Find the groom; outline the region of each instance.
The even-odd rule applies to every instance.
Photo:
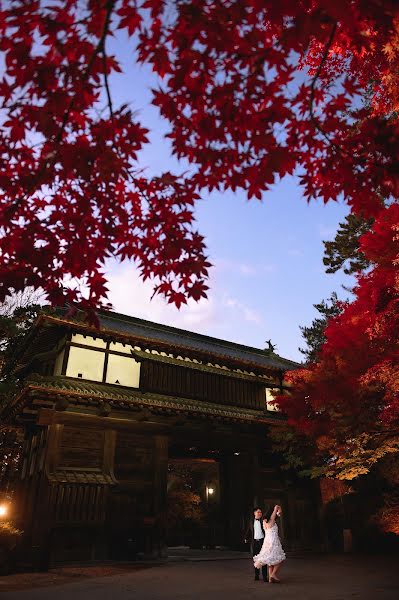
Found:
[[[245,543],[251,542],[251,546],[252,556],[258,555],[262,547],[265,534],[264,531],[262,519],[262,509],[259,507],[255,507],[253,511],[253,518],[249,521],[245,536]],[[268,581],[268,569],[266,565],[262,567],[262,575],[264,583]],[[255,568],[255,581],[259,581],[260,569]]]

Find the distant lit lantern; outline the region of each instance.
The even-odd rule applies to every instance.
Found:
[[[0,504],[0,518],[5,517],[7,514],[8,510],[6,505],[2,504],[1,506]]]
[[[206,487],[206,497],[207,503],[209,502],[209,498],[215,494],[215,488],[207,486]]]

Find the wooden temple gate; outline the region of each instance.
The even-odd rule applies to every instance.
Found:
[[[271,427],[281,426],[281,417],[268,403],[270,389],[284,390],[283,372],[294,365],[274,354],[110,313],[101,316],[101,330],[58,316],[42,316],[28,336],[16,368],[24,384],[3,409],[2,421],[24,428],[25,438],[20,486],[15,498],[19,524],[24,531],[24,560],[43,568],[63,562],[103,559],[129,559],[140,553],[145,556],[166,556],[167,540],[173,538],[168,521],[168,470],[174,461],[213,461],[218,474],[214,487],[199,479],[195,492],[205,506],[211,489],[213,506],[205,507],[209,516],[213,510],[212,533],[191,538],[190,543],[200,545],[209,543],[242,549],[244,530],[253,505],[279,501],[284,506],[283,533],[287,547],[314,544],[317,536],[317,523],[309,522],[310,539],[296,539],[295,525],[297,506],[308,508],[307,514],[317,514],[317,497],[309,486],[298,481],[290,482],[279,468],[278,459],[271,454],[267,433]],[[210,521],[197,531],[210,530]]]

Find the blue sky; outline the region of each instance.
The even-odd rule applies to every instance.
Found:
[[[205,196],[196,209],[198,228],[206,239],[210,260],[214,266],[211,270],[209,298],[177,310],[158,297],[151,301],[151,284],[141,282],[131,264],[109,262],[110,299],[117,311],[198,332],[262,348],[270,338],[277,347],[277,353],[294,360],[303,360],[297,348],[303,344],[298,325],[309,324],[316,315],[313,304],[330,295],[335,290],[342,299],[348,296],[340,287],[354,282],[342,273],[331,275],[325,274],[322,263],[323,249],[322,240],[333,239],[338,224],[348,212],[345,204],[306,202],[296,179],[292,177],[281,181],[265,194],[262,202],[255,200],[247,201],[244,193],[214,193]],[[168,128],[155,107],[150,106],[150,88],[156,86],[156,81],[148,68],[135,65],[132,47],[123,37],[114,41],[111,48],[122,62],[124,73],[112,79],[113,103],[129,102],[134,110],[138,111],[139,118],[150,131],[150,142],[140,156],[141,165],[152,175],[166,170],[179,171],[184,168],[171,156],[168,142],[163,137]]]

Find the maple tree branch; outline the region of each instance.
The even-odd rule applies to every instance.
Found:
[[[87,79],[90,73],[91,68],[96,58],[100,53],[104,53],[105,46],[105,42],[108,32],[112,14],[116,1],[117,0],[106,0],[104,7],[107,11],[105,16],[103,28],[98,42],[83,73],[81,80],[84,83]],[[54,141],[55,147],[57,147],[61,141],[72,109],[77,98],[74,95],[70,100],[69,104],[64,114],[60,129]],[[9,215],[13,213],[18,209],[22,202],[33,190],[35,183],[34,182],[22,197],[16,200],[14,204],[6,209],[6,213]],[[52,152],[50,157],[47,159],[37,173],[38,178],[47,168],[55,164],[56,152]]]
[[[81,78],[82,82],[85,82],[89,75],[94,61],[99,54],[104,52],[105,46],[105,42],[108,32],[112,14],[116,1],[117,0],[108,0],[103,4],[107,11],[105,18],[102,32],[96,47],[92,54],[85,70]],[[71,111],[75,102],[75,97],[72,97],[63,119],[60,130],[55,140],[56,145],[61,141]]]
[[[107,98],[108,106],[112,123],[114,127],[114,115],[112,98],[111,96],[109,82],[108,78],[107,65],[106,63],[107,59],[107,55],[105,49],[104,49],[102,54],[103,58],[103,66],[104,82]]]
[[[316,84],[319,77],[324,64],[326,60],[334,38],[337,28],[337,22],[334,22],[333,26],[331,30],[329,38],[326,45],[320,62],[316,72],[313,78],[310,88],[311,91],[309,101],[309,109],[310,117],[312,122],[316,128],[323,136],[327,140],[330,145],[340,152],[341,150],[328,136],[322,127],[315,115],[313,108],[315,96]]]
[[[107,55],[105,45],[105,39],[102,51],[103,67],[104,83],[107,99],[108,107],[112,124],[113,146],[116,152],[117,156],[121,159],[120,151],[117,144],[116,138],[116,134],[114,114],[112,98],[109,83],[107,67]],[[126,176],[132,181],[134,181],[133,177],[127,168],[125,171]]]
[[[370,435],[379,436],[385,436],[389,437],[392,435],[397,435],[397,430],[395,429],[388,429],[381,431],[375,430],[371,430],[366,433],[369,433]]]

